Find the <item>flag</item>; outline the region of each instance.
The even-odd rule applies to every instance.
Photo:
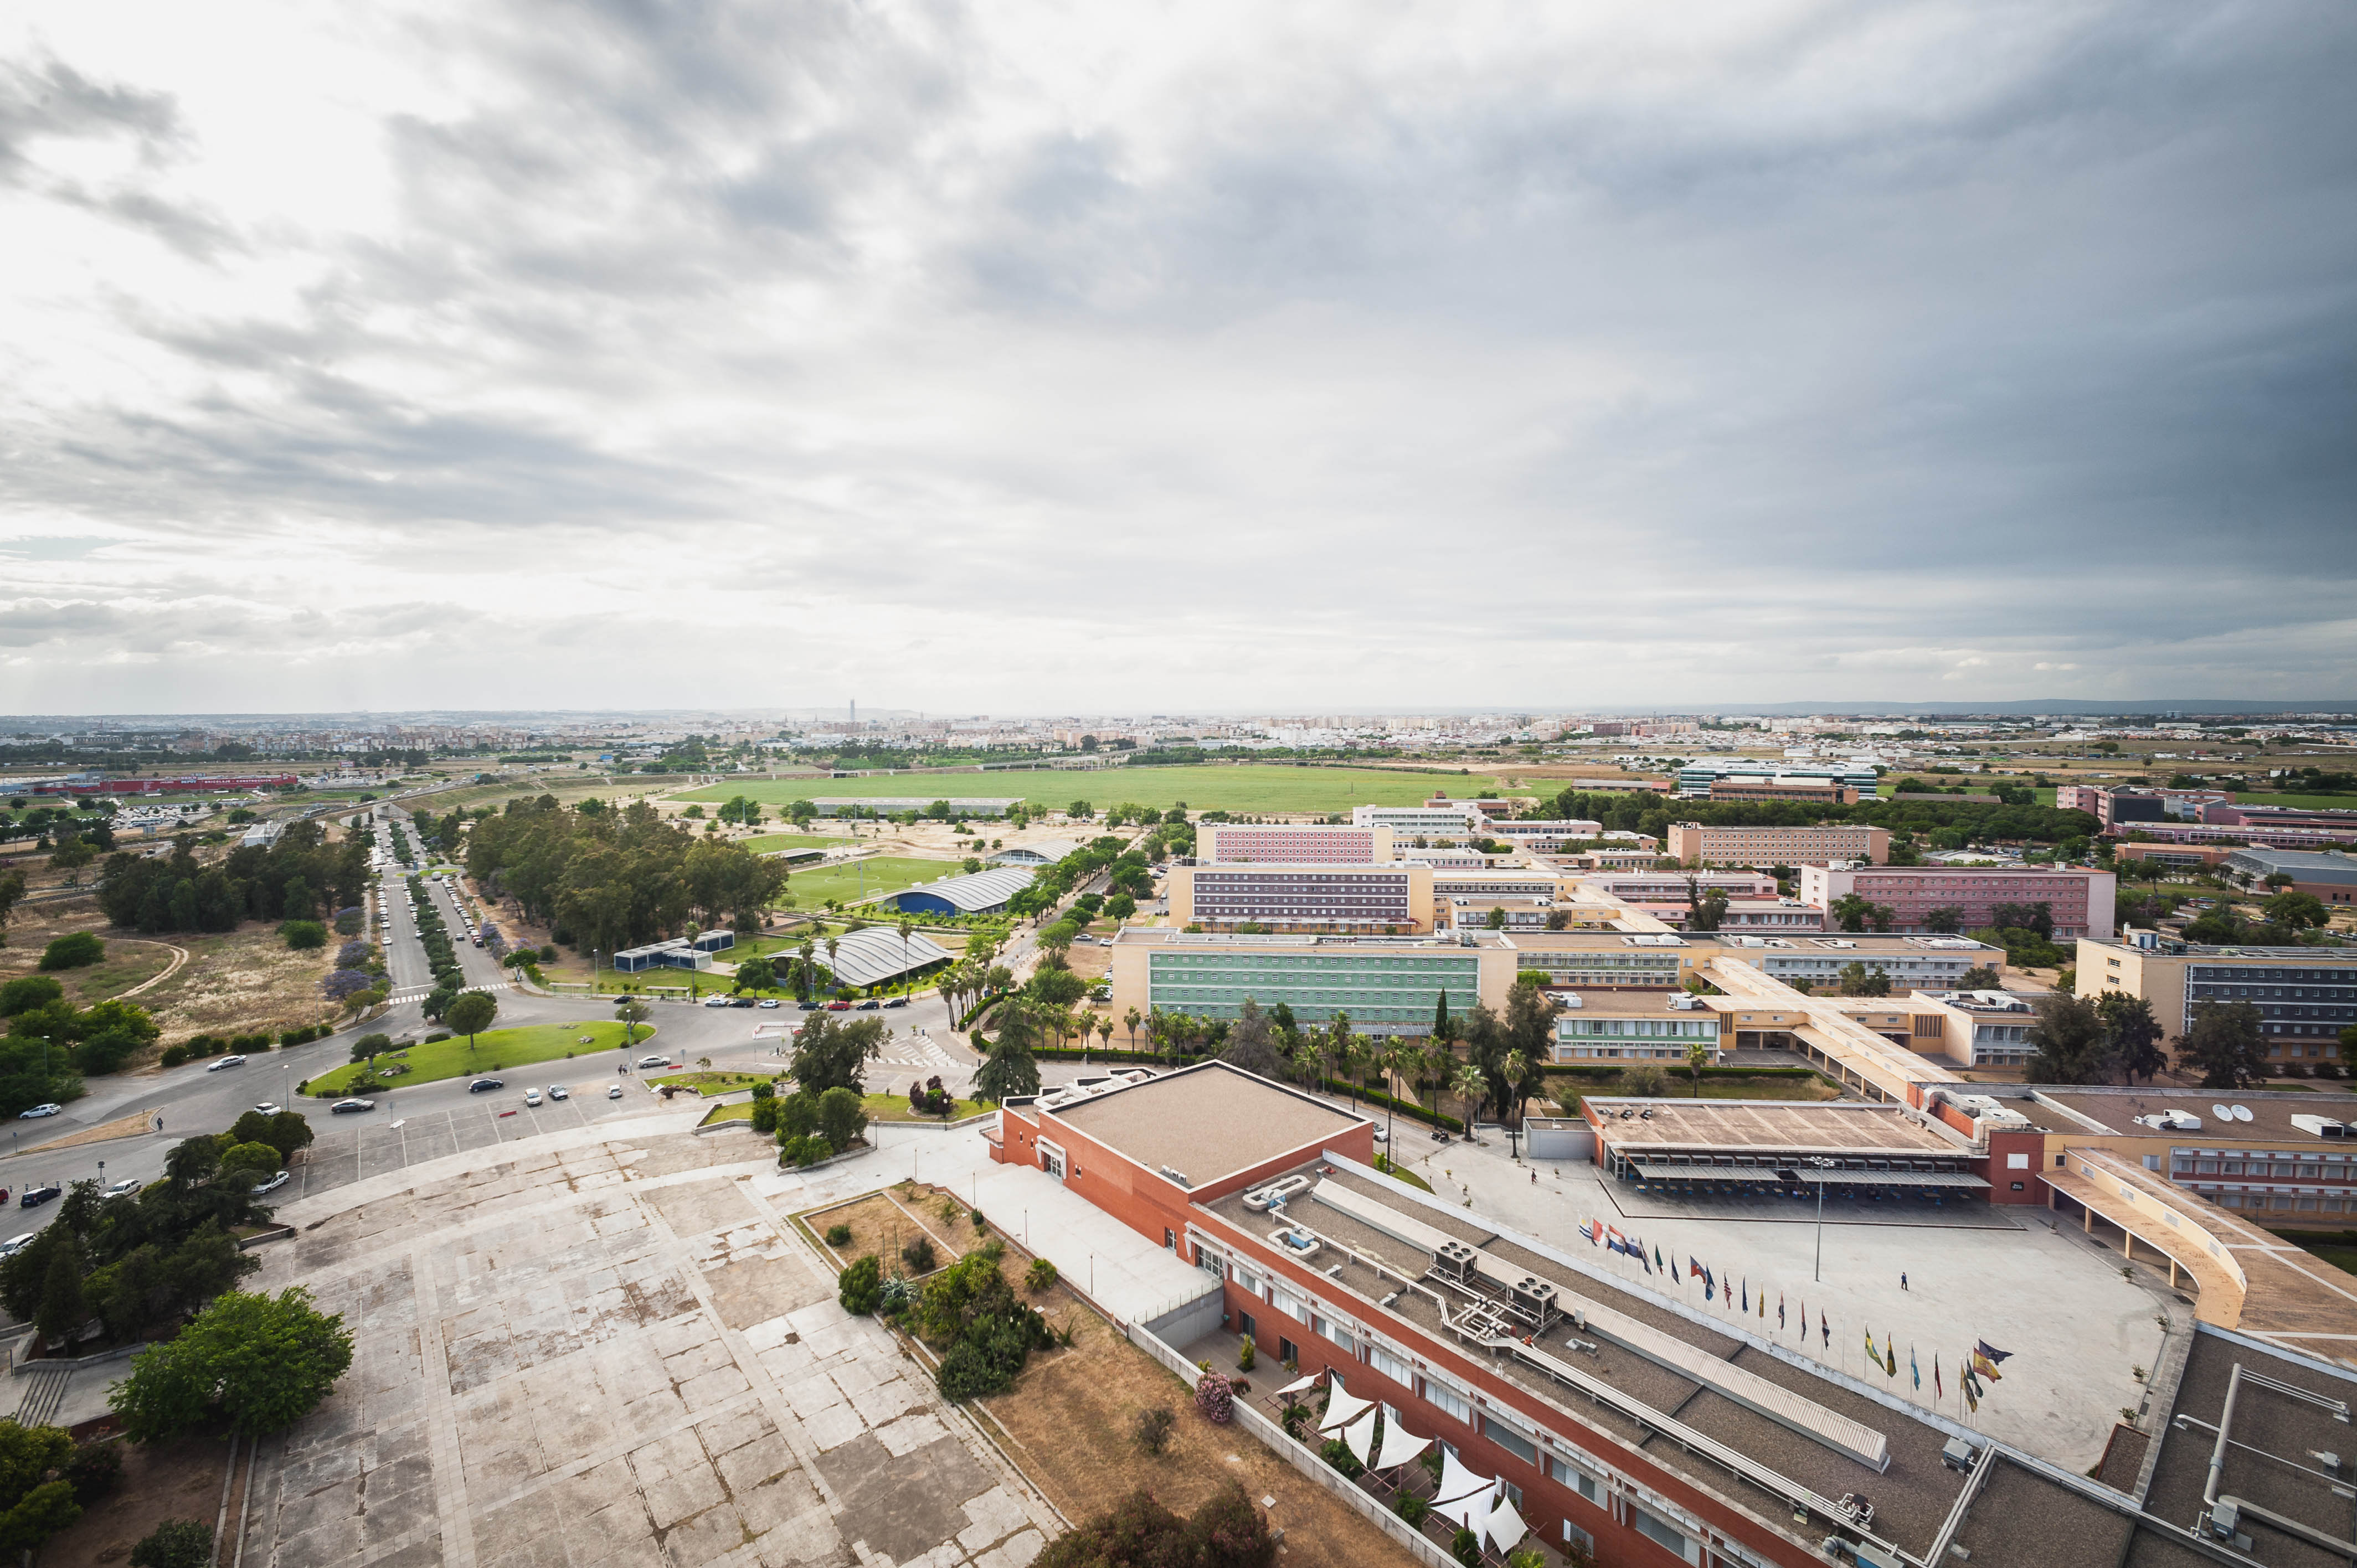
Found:
[[[1705,1273],[1706,1297],[1706,1302],[1715,1300],[1715,1283],[1711,1274],[1706,1270]]]
[[[1829,1321],[1821,1309],[1820,1317],[1821,1333],[1824,1348],[1830,1348],[1830,1333]]]
[[[1578,1233],[1594,1244],[1601,1240],[1603,1228],[1600,1221],[1591,1220],[1583,1222],[1578,1228]]]
[[[1976,1350],[1974,1357],[1974,1369],[1976,1373],[1992,1380],[2000,1380],[2001,1377],[1995,1365]]]
[[[1910,1344],[1910,1367],[1913,1389],[1920,1393],[1921,1380],[1919,1364],[1914,1348]]]
[[[1895,1378],[1897,1369],[1895,1353],[1895,1341],[1887,1337],[1885,1344],[1885,1359],[1884,1368],[1887,1376]]]
[[[1742,1281],[1742,1294],[1741,1309],[1748,1314],[1749,1310],[1749,1299],[1748,1288],[1748,1276]]]
[[[1648,1259],[1646,1250],[1641,1241],[1634,1247],[1635,1254],[1650,1278],[1655,1272],[1653,1263]]]
[[[1977,1352],[1993,1362],[2000,1362],[2009,1358],[2012,1353],[1996,1349],[1987,1344],[1986,1340],[1978,1340],[1975,1346]]]
[[[1764,1321],[1766,1311],[1765,1293],[1764,1288],[1759,1299],[1758,1316]]]
[[[1780,1291],[1778,1316],[1780,1332],[1785,1329],[1787,1323],[1786,1305],[1783,1294]],[[1803,1308],[1803,1316],[1805,1313]]]
[[[1969,1386],[1964,1386],[1964,1397],[1971,1410],[1974,1413],[1977,1412],[1978,1401]]]
[[[1944,1399],[1939,1356],[1935,1351],[1934,1369],[1934,1379],[1935,1399]]]
[[[1657,1243],[1652,1250],[1652,1265],[1657,1270],[1666,1271],[1666,1266],[1663,1262],[1660,1249]]]
[[[1689,1260],[1689,1272],[1686,1277],[1690,1279],[1702,1276],[1705,1273],[1702,1266],[1690,1253]]]
[[[1607,1234],[1613,1250],[1617,1251],[1625,1251],[1627,1247],[1626,1238],[1615,1228],[1607,1227]]]
[[[1879,1358],[1868,1326],[1864,1332],[1865,1352],[1867,1361],[1878,1363]]]

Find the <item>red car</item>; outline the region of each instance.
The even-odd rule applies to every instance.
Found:
[[[851,1010],[853,1005],[850,1002],[844,1000],[838,1000],[826,1003],[826,1010],[833,1011],[845,1011]]]

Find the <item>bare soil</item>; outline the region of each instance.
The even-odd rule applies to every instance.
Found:
[[[230,933],[188,935],[176,940],[191,953],[190,961],[138,997],[161,1027],[163,1043],[175,1043],[199,1032],[219,1035],[270,1031],[335,1020],[339,1010],[322,998],[319,987],[339,940],[331,936],[328,947],[313,953],[288,950],[272,925],[253,924]]]
[[[217,1520],[229,1447],[226,1438],[191,1436],[155,1446],[118,1442],[124,1466],[117,1488],[85,1511],[80,1520],[42,1544],[37,1557],[42,1568],[121,1568],[135,1544],[167,1519],[197,1520],[210,1528]],[[232,1497],[230,1532],[234,1533],[236,1499]],[[245,1469],[241,1452],[240,1483]]]

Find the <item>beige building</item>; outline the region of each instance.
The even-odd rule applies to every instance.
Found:
[[[1381,824],[1351,825],[1297,823],[1198,823],[1196,858],[1206,863],[1266,863],[1295,865],[1318,864],[1373,865],[1396,859],[1393,830]]]
[[[1169,868],[1166,888],[1171,923],[1180,927],[1198,924],[1210,931],[1231,931],[1250,924],[1271,931],[1406,935],[1428,932],[1434,928],[1434,872],[1429,865],[1411,860],[1373,865],[1179,864]]]
[[[2126,941],[2104,941],[2083,937],[2077,940],[2076,988],[2081,996],[2093,998],[2107,991],[2121,991],[2146,1000],[2167,1036],[2180,1036],[2191,1026],[2194,1006],[2201,1002],[2247,1003],[2258,1009],[2270,1058],[2287,1063],[2338,1059],[2340,1030],[2357,1022],[2357,952],[2347,949],[2204,945],[2164,939],[2150,931],[2133,931]]]
[[[1889,862],[1889,832],[1881,827],[1839,824],[1797,827],[1723,827],[1689,823],[1673,823],[1668,830],[1667,854],[1683,864],[1763,866],[1857,860],[1881,865]]]
[[[1452,1013],[1462,1014],[1478,1002],[1502,1010],[1515,978],[1517,952],[1508,940],[1492,933],[1421,937],[1280,936],[1193,933],[1170,929],[1128,927],[1111,942],[1110,1015],[1120,1019],[1134,1006],[1141,1015],[1158,1010],[1215,1020],[1236,1018],[1246,997],[1266,1009],[1284,1003],[1302,1025],[1327,1024],[1337,1012],[1347,1012],[1356,1034],[1419,1037],[1427,1034],[1443,994]]]

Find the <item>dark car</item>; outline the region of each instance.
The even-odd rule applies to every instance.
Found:
[[[877,1010],[881,1004],[879,1001],[874,998],[870,998],[857,1003],[856,1010],[866,1011],[871,1010]]]
[[[365,1099],[353,1098],[338,1101],[331,1107],[331,1113],[339,1114],[372,1112],[375,1108],[375,1101]]]
[[[468,1092],[475,1093],[497,1090],[504,1087],[503,1080],[493,1078],[486,1078],[474,1080],[468,1086]]]
[[[814,1000],[806,999],[797,1002],[796,1006],[797,1010],[805,1013],[821,1009],[822,1004]]]
[[[884,1001],[883,1005],[887,1008],[901,1008],[909,1005],[909,999],[905,996],[895,996]]]
[[[27,1209],[38,1207],[61,1196],[62,1188],[59,1186],[53,1184],[28,1187],[20,1195],[20,1207]]]
[[[748,1009],[756,1006],[756,999],[748,997],[733,997],[728,1004],[731,1008],[737,1008]]]

